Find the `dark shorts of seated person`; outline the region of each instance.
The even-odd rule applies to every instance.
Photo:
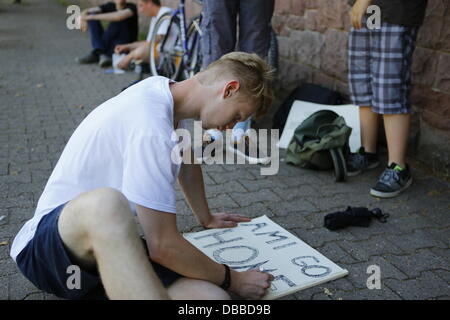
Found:
[[[65,203],[46,215],[40,220],[35,234],[33,238],[21,252],[16,259],[18,267],[23,274],[28,279],[39,289],[62,298],[73,300],[106,300],[108,299],[102,284],[98,271],[89,271],[79,268],[80,280],[78,289],[73,277],[77,271],[69,267],[75,265],[70,259],[63,242],[58,231],[58,220]],[[183,276],[150,260],[155,271],[165,287],[167,287]],[[148,254],[148,249],[143,238],[144,245]]]

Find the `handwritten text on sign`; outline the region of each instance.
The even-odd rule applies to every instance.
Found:
[[[243,271],[255,269],[270,273],[275,277],[266,299],[274,299],[292,293],[296,291],[326,282],[346,275],[347,271],[341,268],[299,239],[265,216],[253,219],[250,223],[240,223],[238,227],[230,229],[213,229],[184,235],[186,239],[212,259],[219,263],[228,265],[238,271]]]

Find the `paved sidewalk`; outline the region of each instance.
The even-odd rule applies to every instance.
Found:
[[[449,247],[450,231],[450,185],[413,168],[415,182],[406,193],[395,199],[379,200],[370,196],[368,192],[383,168],[339,184],[334,183],[331,172],[315,172],[300,169],[282,164],[277,176],[260,176],[258,166],[242,165],[225,165],[203,166],[209,204],[213,211],[229,210],[255,217],[265,214],[348,271],[350,276],[290,295],[284,299],[450,299]],[[121,88],[136,78],[134,74],[106,75],[96,66],[79,66],[75,61],[75,57],[85,54],[89,48],[87,36],[65,28],[66,8],[54,0],[29,0],[22,6],[9,4],[12,0],[0,0],[0,139],[0,217],[4,217],[0,222],[0,299],[55,299],[55,297],[41,292],[22,276],[9,256],[10,245],[14,236],[26,220],[32,216],[38,199],[51,172],[67,140],[80,121],[96,106],[119,92]],[[370,228],[350,228],[333,233],[323,227],[323,217],[328,213],[345,209],[347,205],[358,206],[379,207],[392,215],[385,225],[374,220]],[[200,230],[180,193],[177,202],[179,213],[178,225],[182,231]],[[382,285],[381,290],[370,290],[366,288],[367,269],[372,263],[381,267]]]

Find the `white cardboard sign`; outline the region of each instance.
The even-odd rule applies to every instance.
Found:
[[[359,107],[354,105],[325,105],[296,100],[293,104],[289,114],[281,137],[278,146],[283,149],[287,148],[294,134],[296,128],[309,116],[313,113],[320,110],[330,110],[335,112],[344,118],[348,126],[352,128],[352,131],[349,140],[350,148],[352,152],[356,152],[361,145],[360,134],[360,128]]]
[[[264,215],[246,223],[239,223],[237,227],[225,229],[213,229],[192,233],[183,234],[187,240],[213,260],[219,263],[228,265],[236,271],[245,271],[251,269],[255,269],[272,274],[275,278],[264,300],[272,300],[295,292],[304,289],[348,275],[348,271],[339,267],[320,253]]]

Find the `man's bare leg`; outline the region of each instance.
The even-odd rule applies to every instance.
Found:
[[[153,270],[138,233],[127,199],[117,190],[110,188],[100,188],[80,195],[65,206],[61,213],[58,223],[58,228],[60,235],[72,258],[82,267],[88,268],[97,266],[106,292],[110,299],[169,299],[167,292]]]
[[[395,163],[399,165],[400,167],[405,168],[406,164],[406,153],[408,141],[410,126],[410,114],[384,114],[384,123],[386,134],[387,141],[388,145],[388,155],[389,159],[388,164]]]
[[[379,123],[379,114],[373,112],[371,108],[372,107],[362,106],[359,109],[360,117],[361,139],[362,145],[367,153],[377,153],[377,143]]]
[[[181,278],[168,287],[168,292],[171,298],[175,300],[229,300],[230,298],[229,294],[226,291],[214,284],[206,281],[186,278]]]

